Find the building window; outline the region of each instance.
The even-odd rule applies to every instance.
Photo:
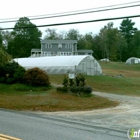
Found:
[[[42,43],[42,47],[44,47],[45,49],[46,43]]]
[[[65,44],[65,48],[69,48],[69,44]]]
[[[46,44],[45,48],[52,48],[52,44]]]
[[[49,44],[49,48],[52,48],[52,44]]]
[[[60,49],[62,48],[62,44],[59,43],[58,46],[59,50]]]
[[[66,43],[65,48],[71,49],[72,48],[72,44],[67,44]]]

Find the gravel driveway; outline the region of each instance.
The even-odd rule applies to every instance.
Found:
[[[100,126],[115,129],[122,130],[126,131],[131,128],[135,128],[140,129],[140,97],[130,96],[113,94],[97,92],[93,92],[93,94],[100,96],[105,97],[112,100],[118,101],[120,102],[119,106],[116,107],[103,109],[99,109],[91,111],[87,111],[69,112],[64,111],[60,112],[50,112],[44,113],[50,115],[63,117],[72,119],[76,119],[90,122],[97,126]]]

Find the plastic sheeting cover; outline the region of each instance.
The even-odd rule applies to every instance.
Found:
[[[100,66],[98,62],[92,56],[84,55],[77,55],[73,56],[54,56],[30,58],[17,58],[13,60],[19,63],[19,65],[20,65],[27,69],[37,67],[44,70],[49,74],[64,74],[70,72],[80,72],[89,75],[97,75],[102,73],[101,67]]]
[[[126,64],[136,64],[140,63],[140,58],[132,57],[126,60]]]

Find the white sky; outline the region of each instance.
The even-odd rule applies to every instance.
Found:
[[[134,0],[117,0],[119,1],[111,0],[61,0],[1,0],[0,5],[0,21],[2,21],[1,19],[20,17],[24,17],[40,15],[44,15],[63,12],[73,11],[87,9],[113,5],[118,4],[133,2],[137,1],[138,3],[133,3],[136,4],[140,4],[140,2],[140,1]],[[55,23],[70,22],[80,21],[87,20],[93,20],[105,18],[110,18],[123,16],[140,15],[140,11],[139,9],[140,7],[137,7],[133,8],[126,8],[128,9],[110,11],[97,13],[88,14],[76,16],[63,17],[59,18],[48,19],[40,20],[36,20],[30,21],[33,23],[37,25],[43,25]],[[49,28],[53,28],[57,29],[58,33],[60,31],[67,31],[70,29],[75,28],[73,29],[78,29],[81,34],[85,34],[86,33],[91,32],[95,34],[99,33],[100,29],[105,25],[112,21],[105,21],[103,22],[98,22],[82,24],[69,25],[59,26],[48,27],[38,28],[43,32],[43,36],[44,34],[45,29]],[[0,27],[5,28],[10,27],[14,27],[15,23],[0,23]],[[136,27],[140,30],[140,17],[138,18],[133,18],[132,21],[136,23],[135,26]],[[116,20],[111,22],[115,23],[114,24],[114,27],[119,27],[120,24],[122,20]]]

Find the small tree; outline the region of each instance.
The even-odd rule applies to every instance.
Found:
[[[74,82],[73,79],[69,79],[69,85],[70,87],[74,86]]]
[[[63,87],[68,87],[68,76],[66,75],[64,75],[63,83],[61,83],[65,86]]]
[[[74,79],[67,78],[69,77],[66,75],[64,76],[63,83],[61,83],[65,86],[63,87],[59,87],[58,86],[57,91],[61,91],[65,92],[72,91],[70,92],[75,93],[79,96],[82,95],[87,96],[91,95],[92,89],[92,87],[88,86],[84,86],[86,85],[85,78],[83,74],[80,73],[78,74],[77,75]]]
[[[0,47],[0,66],[5,66],[8,62],[9,64],[9,61],[13,58],[5,51],[4,50],[4,49]]]
[[[80,74],[77,75],[75,79],[76,83],[76,86],[79,86],[84,87],[86,85],[85,80],[85,79],[84,75],[80,73]]]

